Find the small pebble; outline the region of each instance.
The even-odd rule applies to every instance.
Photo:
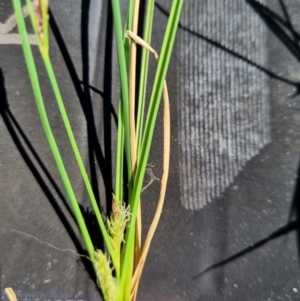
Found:
[[[51,266],[51,262],[48,262],[46,267],[46,271],[50,270],[52,265]]]

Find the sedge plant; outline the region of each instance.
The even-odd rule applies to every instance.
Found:
[[[121,90],[119,103],[115,181],[115,189],[112,193],[111,205],[112,209],[105,221],[102,216],[91,185],[90,180],[77,145],[61,94],[49,54],[49,29],[48,0],[26,0],[31,21],[38,45],[58,107],[69,139],[70,145],[77,162],[84,183],[105,244],[105,249],[99,251],[94,247],[71,182],[67,172],[49,122],[39,81],[39,77],[29,41],[22,10],[21,0],[12,0],[16,16],[26,64],[37,108],[49,147],[58,170],[87,251],[88,256],[93,266],[97,281],[105,301],[132,301],[136,299],[139,282],[151,241],[159,220],[164,200],[168,175],[170,150],[170,129],[169,102],[166,82],[165,81],[183,3],[183,0],[173,0],[169,17],[159,57],[154,49],[150,46],[154,13],[154,0],[147,0],[143,37],[138,37],[137,32],[140,13],[140,0],[129,0],[126,19],[123,24],[119,0],[111,0],[115,32]],[[141,193],[158,112],[162,97],[164,101],[164,138],[163,171],[161,182],[161,188],[154,217],[148,233],[142,245]],[[157,68],[150,98],[147,102],[146,94],[148,70],[150,54],[157,60]],[[137,46],[142,48],[140,71],[137,68]],[[128,183],[124,183],[123,172],[127,172]],[[137,81],[137,70],[140,75],[139,81]],[[125,198],[129,203],[124,203]]]

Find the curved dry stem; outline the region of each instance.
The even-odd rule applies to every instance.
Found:
[[[164,129],[164,141],[163,164],[163,173],[161,181],[160,193],[159,195],[158,202],[155,214],[152,222],[146,237],[146,239],[142,249],[142,252],[135,270],[132,281],[131,290],[131,301],[135,301],[136,299],[137,291],[142,272],[152,239],[156,230],[162,212],[165,196],[167,183],[169,171],[170,151],[170,109],[168,91],[166,81],[164,81],[163,97],[164,101],[164,121],[163,125]],[[134,33],[128,30],[125,35],[136,43],[147,49],[153,55],[158,62],[158,55],[156,51],[142,39]]]
[[[169,171],[170,151],[170,109],[168,91],[166,82],[164,82],[164,89],[163,93],[164,103],[164,125],[163,123],[164,131],[164,142],[163,169],[163,173],[161,181],[160,192],[157,206],[155,214],[147,235],[145,242],[142,249],[142,253],[139,261],[133,276],[132,285],[131,300],[134,301],[136,300],[136,295],[139,283],[145,262],[149,249],[150,245],[158,224],[161,215],[165,197],[167,183]]]

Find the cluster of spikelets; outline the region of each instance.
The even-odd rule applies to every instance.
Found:
[[[126,225],[130,218],[129,207],[130,206],[126,207],[125,204],[124,204],[120,206],[117,200],[113,196],[112,207],[112,211],[110,217],[111,218],[107,220],[108,229],[110,236],[111,242],[114,249],[120,247],[121,243],[124,242],[124,232]]]
[[[111,262],[109,257],[100,250],[96,250],[94,254],[95,254],[95,259],[94,263],[97,277],[98,284],[102,291],[105,300],[115,301],[117,299],[119,290],[118,280],[113,276],[113,270],[111,267]],[[109,219],[107,219],[107,225],[110,236],[111,242],[114,249],[119,248],[124,240],[124,233],[126,225],[130,218],[129,207],[130,206],[126,207],[124,203],[121,207],[114,197],[112,203],[112,211]]]
[[[103,296],[105,300],[116,301],[118,297],[119,289],[119,287],[117,279],[113,276],[112,271],[110,260],[101,250],[96,250],[94,254],[95,256],[95,260],[94,262],[95,268],[98,284],[101,289]]]

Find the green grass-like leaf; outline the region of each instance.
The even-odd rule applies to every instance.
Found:
[[[137,142],[138,154],[142,141],[143,125],[145,106],[146,91],[147,85],[148,72],[149,56],[149,52],[142,48],[141,68],[140,73],[140,79],[139,92],[138,101],[137,122],[137,126],[136,130],[137,134]],[[150,45],[151,43],[152,28],[153,22],[154,10],[155,0],[148,0],[146,12],[145,28],[144,33],[143,39],[146,43]]]
[[[121,89],[121,98],[120,103],[123,115],[124,131],[125,139],[124,137],[126,159],[128,163],[132,162],[131,161],[130,144],[130,129],[129,118],[126,117],[129,116],[129,95],[128,86],[127,65],[127,61],[125,53],[124,44],[124,34],[122,26],[121,12],[119,2],[115,0],[112,0],[111,3],[115,30],[118,58],[120,77]],[[132,169],[130,164],[128,164],[128,177],[131,182],[132,175]]]
[[[42,123],[43,128],[52,153],[60,175],[70,201],[73,212],[87,249],[88,254],[92,261],[94,260],[94,248],[77,200],[71,184],[62,159],[57,145],[48,120],[40,87],[36,68],[31,49],[23,16],[21,4],[19,0],[13,0],[14,9],[16,15],[18,28],[22,42],[22,46],[29,75],[37,107]]]
[[[162,48],[154,81],[153,89],[151,95],[147,117],[145,125],[145,129],[141,146],[141,150],[138,156],[136,176],[133,188],[131,204],[132,204],[130,225],[127,229],[125,240],[125,247],[124,256],[121,267],[121,275],[120,290],[124,292],[126,279],[132,276],[127,274],[127,273],[130,268],[130,256],[132,252],[134,244],[135,224],[137,211],[142,188],[143,181],[145,173],[151,145],[155,124],[163,89],[164,80],[165,80],[175,39],[180,15],[183,3],[183,0],[174,0],[172,6],[163,42]],[[124,296],[124,301],[129,301],[130,297],[129,295]]]

